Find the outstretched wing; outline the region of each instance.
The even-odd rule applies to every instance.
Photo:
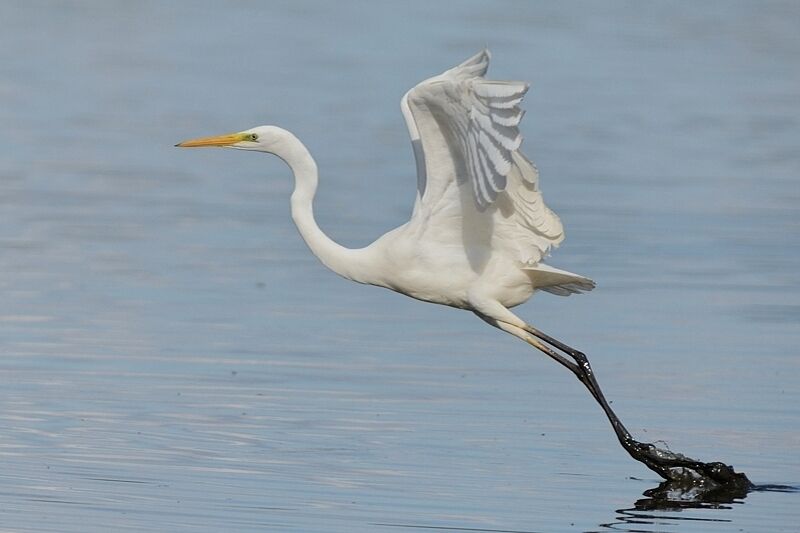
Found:
[[[535,266],[551,247],[559,245],[564,236],[560,219],[544,203],[538,183],[538,173],[535,167],[519,150],[523,138],[518,127],[524,113],[519,106],[529,86],[525,82],[488,80],[484,78],[491,57],[487,49],[461,64],[416,86],[404,96],[401,106],[411,137],[418,168],[418,196],[412,220],[421,218],[427,223],[440,216],[470,218],[492,225],[492,248],[500,246],[515,253],[524,265]],[[470,193],[463,194],[465,187]]]

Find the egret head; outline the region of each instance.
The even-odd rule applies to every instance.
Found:
[[[223,135],[199,138],[185,141],[174,145],[178,147],[220,147],[271,153],[277,152],[290,133],[275,126],[259,126],[240,132]]]

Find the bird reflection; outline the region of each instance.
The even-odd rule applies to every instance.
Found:
[[[718,515],[706,517],[696,515],[686,516],[675,514],[689,509],[726,510],[732,509],[734,505],[742,504],[750,492],[800,492],[800,487],[774,484],[753,485],[739,484],[727,484],[717,485],[705,483],[695,484],[670,481],[666,481],[653,488],[643,492],[644,497],[634,502],[633,507],[616,510],[616,521],[599,525],[602,529],[635,533],[655,530],[642,528],[651,525],[665,526],[674,521],[711,522],[732,522],[732,519],[722,518]]]

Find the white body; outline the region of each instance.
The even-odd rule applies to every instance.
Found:
[[[292,197],[292,216],[301,234],[313,253],[329,268],[348,279],[387,288],[421,300],[470,310],[501,329],[528,340],[530,336],[522,331],[526,324],[507,310],[528,300],[537,288],[562,296],[593,289],[594,283],[586,277],[548,267],[541,260],[565,238],[559,218],[544,204],[535,167],[519,150],[522,140],[518,125],[524,112],[518,106],[528,88],[527,83],[490,81],[483,77],[488,67],[489,53],[485,50],[456,67],[417,85],[402,98],[401,108],[408,127],[417,164],[418,193],[410,220],[362,249],[346,249],[328,238],[316,224],[313,214],[313,200],[318,184],[317,165],[304,145],[291,132],[272,126],[261,126],[237,134],[186,141],[178,146],[220,146],[271,153],[283,159],[294,172],[296,185]]]
[[[469,299],[477,294],[497,301],[509,309],[528,300],[536,288],[548,288],[572,279],[576,276],[547,268],[541,262],[533,268],[522,264],[514,254],[492,246],[491,234],[479,230],[492,226],[493,212],[475,213],[465,217],[455,214],[447,225],[430,225],[416,218],[382,236],[364,250],[364,258],[372,267],[360,277],[356,272],[354,280],[388,288],[417,299],[464,309],[473,309]]]

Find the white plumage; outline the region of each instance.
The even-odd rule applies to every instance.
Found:
[[[488,80],[484,77],[491,57],[486,49],[452,69],[419,83],[402,98],[401,107],[410,135],[417,165],[417,195],[411,219],[363,249],[348,249],[330,240],[315,223],[312,205],[318,182],[317,166],[305,146],[290,132],[273,126],[262,126],[231,135],[186,141],[179,146],[221,146],[277,154],[293,169],[296,185],[292,197],[292,215],[304,240],[322,263],[347,279],[388,288],[421,300],[470,310],[494,325],[528,341],[531,336],[521,330],[527,325],[508,310],[528,300],[537,288],[562,296],[594,288],[591,279],[545,265],[541,260],[565,238],[559,218],[544,203],[535,166],[519,151],[523,139],[518,127],[524,112],[518,107],[529,87],[525,82]]]

